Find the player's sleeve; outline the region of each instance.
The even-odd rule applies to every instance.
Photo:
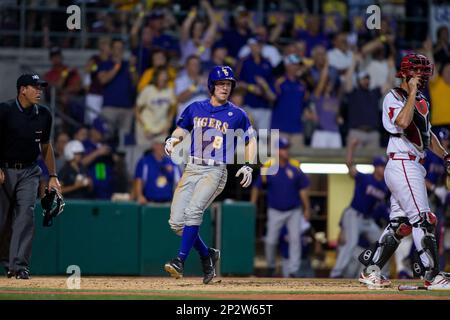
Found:
[[[383,103],[383,125],[388,132],[393,133],[398,133],[403,130],[395,124],[396,119],[401,111],[404,105],[404,103],[399,100],[394,96],[392,91],[385,96]]]
[[[244,131],[245,135],[245,143],[249,143],[248,142],[251,138],[256,137],[256,133],[251,124],[248,116],[245,111],[241,109],[242,113],[242,116],[240,128]]]
[[[52,127],[52,118],[51,114],[49,110],[45,108],[43,108],[47,118],[45,130],[44,129],[43,135],[41,139],[41,144],[48,144],[50,140],[51,131]]]
[[[298,183],[298,189],[301,190],[309,187],[310,185],[310,180],[308,176],[301,170],[299,168]]]
[[[366,175],[362,173],[357,171],[357,172],[354,178],[355,182],[355,183],[359,184],[357,183],[361,183],[365,176]]]
[[[143,171],[144,163],[143,158],[139,160],[136,166],[134,178],[137,179],[143,179]]]
[[[190,132],[191,130],[192,132],[193,127],[192,110],[194,107],[195,102],[185,108],[185,109],[180,116],[180,117],[177,122],[177,126]]]

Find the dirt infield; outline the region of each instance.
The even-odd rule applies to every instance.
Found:
[[[450,300],[450,292],[412,291],[399,292],[396,287],[400,284],[420,284],[416,281],[394,281],[393,287],[380,290],[368,290],[366,286],[360,285],[357,280],[343,279],[293,279],[271,278],[231,278],[225,277],[213,284],[203,285],[200,278],[187,278],[176,280],[171,278],[149,277],[82,277],[80,289],[68,290],[65,277],[36,277],[28,281],[0,278],[0,299],[160,299],[235,299],[258,300],[380,300],[441,299]]]

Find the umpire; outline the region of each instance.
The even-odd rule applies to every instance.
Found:
[[[42,94],[42,87],[48,86],[47,82],[41,80],[37,74],[24,74],[17,79],[17,98],[0,104],[0,263],[4,266],[8,278],[30,279],[29,268],[34,230],[34,209],[38,192],[39,178],[41,170],[37,164],[37,159],[40,152],[49,172],[49,187],[60,191],[60,185],[56,174],[53,148],[50,142],[50,135],[52,124],[52,118],[49,109],[37,104]]]

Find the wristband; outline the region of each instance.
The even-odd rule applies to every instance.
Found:
[[[57,178],[59,177],[55,174],[50,174],[49,177],[52,178]]]

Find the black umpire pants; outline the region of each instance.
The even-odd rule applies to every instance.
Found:
[[[23,269],[29,269],[34,231],[34,210],[38,192],[39,182],[39,177],[42,172],[38,165],[19,170],[2,168],[5,175],[5,182],[0,187],[0,264],[12,271],[17,271]]]

